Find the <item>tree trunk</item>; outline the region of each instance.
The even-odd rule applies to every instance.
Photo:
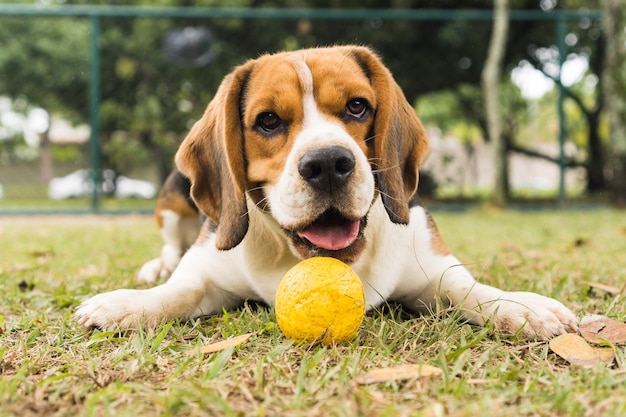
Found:
[[[588,124],[588,153],[589,151],[588,160],[586,165],[587,181],[587,192],[592,193],[601,192],[606,190],[606,185],[604,171],[605,167],[603,149],[599,133],[599,114],[594,114],[587,118]]]
[[[626,6],[622,0],[604,0],[604,28],[606,40],[606,65],[604,85],[606,89],[604,93],[609,124],[610,144],[609,165],[612,173],[610,186],[614,203],[621,207],[626,207],[626,120],[624,116],[626,112],[626,34],[624,30],[626,23]]]
[[[52,145],[49,136],[49,127],[46,131],[41,134],[40,139],[40,179],[43,184],[48,184],[54,175],[53,160],[51,145]]]
[[[492,202],[498,206],[505,206],[508,198],[506,151],[505,141],[502,137],[502,126],[498,93],[498,87],[507,38],[509,22],[509,9],[508,0],[494,0],[494,22],[486,61],[481,75],[489,140],[491,142],[494,155],[495,171],[495,181]]]

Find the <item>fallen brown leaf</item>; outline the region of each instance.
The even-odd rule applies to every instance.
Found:
[[[606,348],[592,347],[580,336],[572,333],[568,333],[559,336],[553,339],[549,343],[550,349],[555,353],[572,364],[585,367],[591,367],[598,364],[611,364],[614,359],[614,353],[612,349]]]
[[[423,378],[440,376],[443,371],[439,368],[429,365],[409,364],[385,368],[380,368],[371,370],[354,378],[353,382],[360,385],[370,384],[400,380],[405,380],[415,378]]]
[[[602,283],[594,282],[589,282],[588,284],[590,288],[593,288],[601,290],[614,295],[620,294],[622,291],[621,289],[608,285]]]
[[[248,333],[235,337],[211,344],[202,346],[200,352],[204,354],[209,353],[213,353],[221,351],[226,349],[230,347],[234,347],[244,343],[255,333]],[[194,356],[198,351],[193,349],[186,352],[187,356]]]
[[[601,315],[590,315],[581,319],[579,328],[581,334],[588,342],[595,343],[601,343],[605,342],[614,343],[622,343],[626,342],[626,324]]]

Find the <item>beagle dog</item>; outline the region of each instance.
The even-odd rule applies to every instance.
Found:
[[[343,46],[264,55],[237,67],[224,80],[203,115],[184,140],[176,156],[177,168],[162,189],[157,206],[157,219],[166,244],[161,257],[145,264],[139,278],[152,282],[162,275],[171,277],[162,284],[148,289],[122,289],[93,296],[82,304],[75,313],[82,328],[124,329],[157,325],[164,320],[185,319],[217,313],[240,305],[247,298],[273,304],[277,287],[284,273],[299,261],[316,256],[331,256],[351,265],[363,282],[367,309],[393,300],[416,312],[430,312],[439,304],[459,309],[466,320],[480,326],[491,320],[497,329],[507,333],[545,339],[577,329],[577,317],[557,300],[528,292],[508,292],[477,282],[443,242],[430,215],[415,196],[418,182],[418,170],[429,153],[429,142],[424,128],[389,71],[369,48],[357,46]]]

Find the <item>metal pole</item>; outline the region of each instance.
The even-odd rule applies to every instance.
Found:
[[[61,5],[43,6],[39,4],[0,4],[0,15],[88,16],[97,15],[101,17],[166,17],[189,18],[230,18],[253,19],[309,19],[342,20],[380,19],[389,20],[453,20],[488,21],[493,19],[493,11],[489,9],[394,9],[372,8],[341,9],[327,8],[287,8],[267,7],[257,8],[229,7],[160,7],[105,5]],[[602,11],[590,9],[558,10],[547,12],[540,10],[514,10],[510,10],[510,19],[517,21],[552,21],[558,18],[569,20],[585,18],[602,19]]]
[[[100,173],[100,151],[99,138],[100,122],[99,118],[100,102],[100,53],[99,49],[100,31],[100,16],[91,14],[90,19],[89,50],[90,48],[89,67],[89,113],[91,130],[90,143],[90,156],[92,191],[90,198],[90,211],[94,213],[99,212],[99,195]]]
[[[566,57],[566,47],[565,43],[566,29],[566,24],[567,20],[560,15],[556,22],[556,42],[559,54],[558,100],[559,135],[559,165],[560,169],[559,190],[559,205],[564,207],[566,199],[566,193],[565,178],[566,174],[565,157],[565,143],[567,134],[566,127],[566,118],[564,108],[564,103],[566,92],[565,87],[562,82],[562,73],[563,67]]]

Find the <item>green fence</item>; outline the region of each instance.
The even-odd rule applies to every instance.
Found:
[[[141,26],[131,27],[131,22],[143,22],[148,29],[154,26],[177,27],[178,23],[196,27],[221,28],[219,60],[226,62],[218,69],[206,68],[208,82],[205,92],[191,91],[188,97],[180,100],[195,108],[188,117],[187,125],[206,103],[192,102],[208,98],[225,72],[222,68],[235,63],[242,58],[233,50],[242,51],[242,44],[255,37],[255,33],[265,34],[280,26],[287,34],[291,27],[306,32],[300,27],[311,21],[321,22],[329,28],[344,25],[357,33],[353,36],[356,42],[366,41],[374,28],[401,26],[410,29],[414,25],[435,24],[439,22],[471,22],[471,26],[489,32],[492,18],[492,10],[450,10],[428,9],[403,10],[389,9],[322,9],[220,8],[101,6],[43,6],[8,4],[0,4],[0,25],[7,21],[15,25],[22,21],[37,19],[53,27],[59,20],[65,25],[81,24],[87,53],[84,68],[65,68],[65,71],[79,71],[85,87],[84,98],[88,111],[74,111],[74,118],[84,118],[90,128],[88,144],[76,146],[87,156],[78,162],[65,164],[64,175],[80,167],[87,182],[80,197],[61,201],[47,198],[41,186],[22,199],[20,192],[22,186],[20,170],[28,170],[29,163],[0,161],[0,184],[4,184],[4,198],[0,200],[0,213],[89,212],[110,212],[151,211],[153,202],[150,198],[117,199],[104,196],[102,175],[109,167],[102,164],[103,136],[110,145],[113,135],[130,131],[128,119],[120,115],[119,121],[114,120],[115,109],[102,108],[103,90],[108,88],[110,79],[103,79],[103,67],[111,67],[110,51],[106,62],[103,62],[102,46],[104,42],[112,43],[111,37],[129,33]],[[566,37],[568,24],[584,20],[596,21],[602,17],[598,11],[569,11],[513,10],[510,15],[512,22],[545,22],[554,33],[553,43],[558,46],[560,66],[564,62],[567,52]],[[565,88],[559,83],[559,96],[554,104],[558,110],[561,172],[559,186],[559,197],[565,198],[565,177],[564,146],[567,136],[564,106]],[[259,46],[256,54],[295,45],[307,47],[304,34],[300,39],[290,40],[289,35]],[[142,172],[140,157],[138,165],[127,169],[157,185],[162,178],[162,174]],[[115,73],[132,72],[141,58],[134,56],[133,61],[117,59]],[[175,127],[160,126],[160,136],[174,135],[178,141],[184,134],[184,122]],[[195,66],[193,71],[186,67],[181,70],[180,83],[184,84],[186,75],[197,77],[200,70]],[[387,57],[399,62],[402,58],[374,44]],[[141,90],[142,84],[128,82],[129,89]],[[225,39],[224,34],[234,34],[232,39]],[[176,146],[169,144],[170,154]],[[156,77],[169,74],[150,74]],[[130,94],[127,89],[119,94]],[[129,51],[120,51],[120,57]],[[445,50],[432,52],[446,54]],[[164,92],[164,101],[169,99]],[[351,37],[347,34],[342,41]],[[364,32],[358,32],[359,25]],[[31,162],[31,170],[36,164]]]

